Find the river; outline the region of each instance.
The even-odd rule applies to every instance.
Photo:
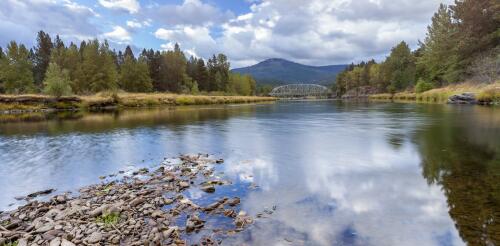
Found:
[[[226,159],[220,170],[236,182],[238,189],[232,191],[242,197],[242,209],[254,215],[265,209],[276,208],[274,213],[262,219],[248,230],[227,240],[225,244],[283,245],[500,245],[500,108],[491,107],[382,103],[352,103],[332,101],[308,101],[302,102],[280,102],[269,104],[186,107],[94,113],[70,113],[14,117],[0,115],[0,210],[9,210],[19,204],[13,197],[48,188],[56,188],[58,192],[73,191],[82,186],[99,182],[99,176],[140,167],[154,167],[166,158],[185,153],[208,153]],[[202,199],[207,194],[188,194],[194,199]],[[257,189],[247,190],[250,185],[257,185]]]

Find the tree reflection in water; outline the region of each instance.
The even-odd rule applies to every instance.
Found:
[[[422,157],[422,163],[423,175],[427,180],[429,184],[435,183],[440,184],[447,198],[450,215],[454,221],[461,237],[470,245],[498,245],[500,241],[500,139],[496,138],[498,134],[498,127],[481,124],[481,109],[468,108],[470,114],[461,114],[447,113],[439,122],[416,134],[416,142]]]

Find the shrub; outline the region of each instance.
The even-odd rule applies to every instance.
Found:
[[[70,85],[71,83],[69,76],[69,74],[67,70],[60,69],[56,63],[50,63],[48,68],[44,82],[44,87],[45,85],[44,91],[45,93],[53,96],[58,97],[64,96],[72,94],[72,90]]]
[[[431,83],[427,82],[422,79],[419,79],[415,87],[415,91],[416,93],[420,93],[433,89],[433,85]]]

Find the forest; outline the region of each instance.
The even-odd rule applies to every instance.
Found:
[[[432,18],[432,22],[428,28],[426,38],[419,43],[419,47],[412,51],[407,43],[403,41],[392,48],[389,56],[382,62],[378,63],[374,60],[349,65],[342,73],[337,75],[334,90],[337,96],[341,96],[350,91],[356,90],[362,87],[371,89],[373,93],[393,93],[403,91],[409,91],[420,93],[431,89],[468,81],[479,83],[492,83],[498,80],[500,71],[500,2],[496,0],[456,0],[454,4],[448,5],[441,4],[439,8]]]
[[[81,95],[87,95],[105,91],[148,92],[166,92],[192,94],[204,94],[255,95],[256,87],[254,79],[249,76],[237,74],[230,72],[230,63],[224,54],[215,55],[206,62],[201,58],[191,57],[187,59],[177,43],[174,49],[166,51],[144,50],[136,57],[129,45],[123,52],[112,50],[107,41],[101,42],[96,39],[82,42],[79,46],[73,43],[66,45],[57,35],[53,41],[48,33],[41,31],[37,34],[37,46],[30,49],[24,45],[12,40],[4,50],[0,46],[0,93],[13,94],[42,93],[54,96]]]

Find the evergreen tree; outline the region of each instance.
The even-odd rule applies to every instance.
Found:
[[[68,70],[62,69],[55,63],[50,63],[45,77],[44,84],[44,93],[57,97],[72,95],[71,82]]]
[[[474,60],[482,56],[500,45],[500,5],[497,0],[455,0],[455,4],[450,6],[453,14],[454,22],[457,26],[458,37],[455,39],[457,47],[457,53],[460,68],[465,69],[472,64]]]
[[[39,31],[37,35],[37,46],[35,47],[34,62],[33,60],[34,69],[33,74],[34,72],[34,81],[36,86],[41,88],[42,82],[44,80],[45,74],[49,64],[51,55],[51,51],[53,47],[52,41],[49,35],[43,31]]]
[[[161,91],[180,92],[182,91],[184,85],[189,82],[186,76],[186,68],[187,62],[185,57],[178,44],[176,44],[173,51],[168,51],[161,54],[162,58],[161,60],[159,72],[160,82],[158,86]]]
[[[0,76],[0,80],[4,81],[3,84],[4,90],[6,93],[13,94],[30,93],[35,91],[33,79],[33,68],[32,63],[30,59],[30,53],[28,49],[23,45],[18,45],[15,41],[11,41],[7,47],[7,51],[3,60],[3,64],[1,67]]]
[[[136,61],[130,56],[125,56],[125,60],[121,67],[120,78],[120,84],[122,89],[129,92],[150,92],[153,88],[151,79],[149,75],[148,67],[146,61],[142,59]]]
[[[135,60],[135,57],[131,48],[129,45],[127,45],[124,53],[124,59],[126,59],[128,57],[132,59],[133,60]]]
[[[402,90],[406,88],[415,84],[415,73],[416,69],[415,64],[415,60],[410,50],[408,45],[403,41],[391,50],[391,54],[390,55],[385,62],[385,66],[387,66],[387,70],[391,84],[390,86],[392,90]]]
[[[421,54],[417,61],[417,64],[419,71],[423,71],[422,74],[428,81],[433,81],[437,86],[446,83],[457,82],[458,78],[460,72],[458,68],[458,60],[456,44],[457,42],[456,38],[457,33],[456,26],[453,22],[451,12],[447,6],[443,4],[441,4],[437,13],[432,18],[432,23],[428,28],[428,32],[424,42],[421,46]]]
[[[209,85],[208,76],[207,66],[206,68],[204,60],[200,58],[200,59],[197,60],[196,67],[195,77],[194,78],[197,82],[200,90],[204,91],[208,91],[210,89]]]

